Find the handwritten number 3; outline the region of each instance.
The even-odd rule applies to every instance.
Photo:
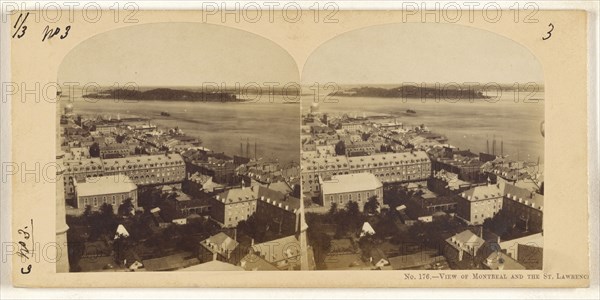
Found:
[[[542,40],[546,40],[550,38],[552,36],[552,32],[554,28],[554,25],[551,23],[549,23],[550,30],[547,32],[547,36],[546,37],[542,37]]]
[[[27,270],[23,270],[25,269],[21,268],[21,273],[26,275],[30,273],[32,268],[32,265],[28,265],[27,268]]]
[[[62,39],[66,38],[68,34],[71,27],[72,26],[66,26],[64,35],[62,35],[61,34],[60,39]]]

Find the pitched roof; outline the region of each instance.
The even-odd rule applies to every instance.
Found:
[[[129,237],[129,233],[126,229],[122,224],[119,224],[116,230],[115,237],[114,239],[117,239],[121,237],[121,236],[125,237]]]
[[[222,232],[220,232],[200,242],[205,246],[212,251],[215,251],[219,253],[224,253],[233,251],[239,244],[238,242],[234,240],[226,234]]]
[[[290,193],[292,190],[288,184],[286,182],[282,181],[278,181],[276,182],[270,183],[268,186],[269,189],[277,191],[284,194]]]
[[[472,188],[460,194],[461,197],[470,201],[477,201],[482,200],[493,199],[498,198],[503,196],[503,194],[499,184],[495,185],[487,184],[489,185],[477,186]]]
[[[483,263],[489,268],[493,270],[525,270],[526,268],[520,263],[504,253],[499,251],[490,254],[487,258]]]
[[[254,245],[251,248],[267,261],[272,263],[284,260],[292,257],[296,257],[300,255],[300,243],[297,238],[293,235]]]
[[[373,228],[370,224],[369,222],[364,222],[363,226],[362,227],[360,235],[361,237],[367,235],[373,235],[375,234],[375,230]]]
[[[87,178],[85,182],[78,182],[76,185],[76,192],[78,197],[85,196],[90,196],[111,194],[126,193],[136,190],[137,186],[126,175],[120,174],[115,175]]]
[[[416,163],[421,162],[426,162],[430,161],[429,157],[426,152],[422,151],[412,151],[414,152],[390,153],[382,153],[366,156],[352,157],[348,158],[348,162],[351,167],[362,168],[364,164],[379,165],[390,165],[395,164],[395,165]]]
[[[258,186],[258,193],[257,197],[261,200],[266,201],[272,205],[277,206],[281,204],[282,209],[286,207],[290,210],[298,210],[300,207],[300,199],[290,196],[263,186]]]
[[[240,261],[241,267],[248,271],[264,271],[279,270],[278,268],[261,257],[253,253],[249,253]]]
[[[504,194],[506,197],[538,210],[543,210],[544,200],[543,195],[507,183],[504,189]]]
[[[251,187],[247,187],[231,189],[225,191],[217,196],[217,200],[222,201],[227,204],[232,203],[236,203],[245,201],[256,200],[258,197],[258,187],[255,186]]]
[[[469,247],[474,248],[478,248],[482,246],[485,242],[485,241],[475,234],[469,230],[465,230],[445,240],[447,243],[460,250],[464,250]]]
[[[374,174],[368,173],[357,173],[355,174],[350,174],[338,175],[332,176],[330,180],[324,180],[321,185],[323,195],[330,194],[345,193],[349,192],[366,191],[374,190],[382,187],[382,183]]]

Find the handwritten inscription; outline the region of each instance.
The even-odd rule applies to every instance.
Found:
[[[18,243],[19,247],[17,255],[22,258],[22,261],[25,265],[25,267],[21,267],[21,274],[29,274],[32,269],[32,264],[29,263],[33,253],[34,244],[33,231],[33,219],[30,220],[30,225],[25,226],[17,231],[20,237]]]
[[[69,25],[63,28],[58,27],[54,27],[46,26],[42,32],[42,36],[41,41],[43,42],[52,38],[58,35],[61,40],[66,38],[71,30],[71,26]],[[29,12],[24,15],[21,13],[17,19],[13,27],[14,31],[12,38],[20,39],[26,35],[28,27],[25,23],[29,15]]]
[[[554,29],[554,25],[551,23],[549,23],[550,30],[547,32],[547,36],[546,37],[542,37],[542,40],[547,40],[552,36],[552,32]]]

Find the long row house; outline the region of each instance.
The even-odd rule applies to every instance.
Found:
[[[303,160],[301,178],[304,192],[320,193],[319,177],[325,180],[337,175],[365,173],[370,173],[374,175],[383,183],[397,183],[426,180],[431,174],[431,161],[425,151],[414,151],[413,152],[395,153],[382,153],[365,156],[350,157],[342,156],[321,157],[311,158]]]

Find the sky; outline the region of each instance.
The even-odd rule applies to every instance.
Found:
[[[232,84],[239,81],[242,85],[251,82],[263,83],[268,82],[298,82],[299,73],[296,63],[288,53],[275,43],[257,35],[223,26],[198,23],[155,23],[128,27],[111,31],[97,35],[79,44],[65,57],[59,69],[58,82],[95,82],[101,85],[111,85],[116,82],[121,83],[134,82],[139,86],[199,86],[203,83],[212,82]]]
[[[312,53],[303,67],[301,79],[305,82],[334,82],[342,84],[391,84],[404,82],[431,83],[463,82],[495,83],[534,82],[543,83],[543,75],[540,63],[526,48],[509,39],[487,31],[460,25],[427,23],[404,23],[373,26],[349,32],[338,36],[324,43]]]
[[[134,82],[139,86],[198,86],[207,82],[227,83],[270,82],[299,82],[298,66],[286,50],[269,40],[254,34],[223,26],[198,23],[155,23],[128,27],[99,34],[79,44],[65,58],[60,67],[58,77],[59,82],[93,82],[110,86],[116,83]],[[512,40],[487,31],[460,25],[427,23],[400,23],[374,26],[347,32],[323,43],[313,51],[302,68],[302,81],[307,84],[333,82],[341,84],[396,84],[404,82],[428,83],[467,82],[490,83],[543,82],[542,68],[536,58],[525,48]]]

